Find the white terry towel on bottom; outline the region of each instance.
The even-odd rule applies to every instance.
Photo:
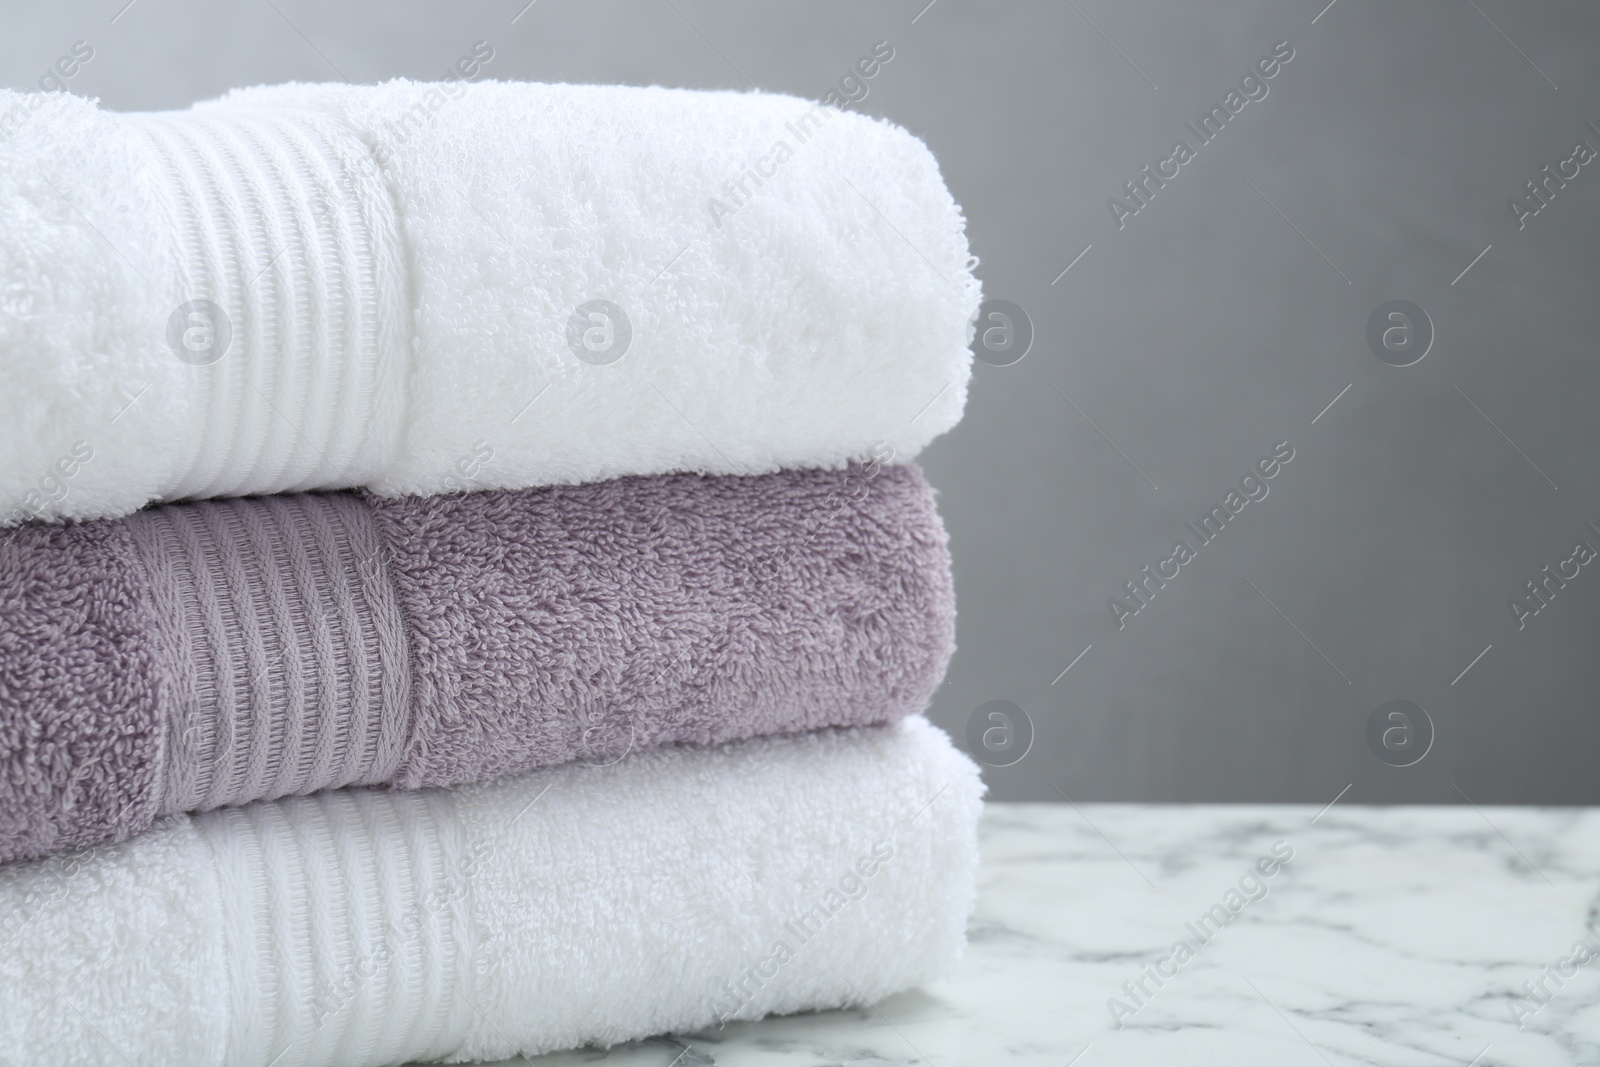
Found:
[[[976,767],[920,716],[891,726],[760,739],[716,749],[661,749],[598,768],[578,763],[488,785],[413,792],[340,791],[172,818],[141,837],[97,850],[7,866],[0,884],[0,1063],[380,1066],[415,1060],[487,1060],[711,1027],[721,1020],[868,1003],[942,975],[958,960],[974,898],[982,785]]]
[[[841,468],[848,459],[910,457],[961,417],[970,372],[969,325],[981,299],[961,215],[924,143],[892,123],[778,94],[491,82],[447,85],[397,81],[374,86],[296,84],[240,91],[182,112],[115,114],[71,94],[0,97],[0,521],[124,516],[148,502],[361,486],[394,495],[567,484],[669,472],[756,474],[787,468]]]

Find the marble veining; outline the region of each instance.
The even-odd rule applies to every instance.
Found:
[[[538,1067],[700,1067],[844,1067],[1010,1063],[1032,1067],[1241,1064],[1520,1067],[1600,1063],[1600,958],[1573,949],[1580,941],[1600,951],[1600,855],[1600,810],[1442,807],[1370,808],[1340,803],[1324,810],[1298,806],[989,805],[984,816],[979,902],[963,967],[949,980],[886,1000],[872,1009],[780,1017],[694,1034],[539,1057]]]

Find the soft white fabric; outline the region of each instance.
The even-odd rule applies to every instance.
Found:
[[[123,515],[152,500],[368,485],[391,494],[570,483],[661,472],[760,473],[787,467],[837,467],[888,447],[908,459],[961,416],[970,372],[969,325],[980,298],[961,216],[924,144],[884,121],[775,94],[484,82],[449,86],[397,81],[376,86],[292,85],[244,90],[180,113],[114,114],[67,93],[30,102],[26,122],[0,129],[0,521]],[[633,338],[620,359],[574,354],[567,332],[578,306],[602,298],[623,309]],[[188,301],[212,301],[222,315],[178,315]],[[16,112],[19,94],[0,90],[0,115]]]
[[[864,1004],[944,974],[958,958],[975,896],[976,826],[983,788],[975,766],[923,718],[887,727],[754,740],[719,749],[667,749],[633,755],[607,768],[578,763],[484,786],[408,793],[349,790],[175,818],[137,839],[87,855],[11,865],[0,883],[0,1063],[372,1065],[419,1059],[492,1059],[715,1026],[722,1019]]]

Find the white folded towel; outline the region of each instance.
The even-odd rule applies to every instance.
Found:
[[[27,518],[110,517],[154,501],[367,485],[390,495],[570,483],[672,471],[759,473],[786,467],[837,467],[887,448],[908,459],[961,416],[969,375],[968,326],[980,299],[961,214],[921,141],[885,122],[776,94],[488,82],[448,85],[396,81],[376,86],[292,85],[244,90],[179,113],[115,114],[65,92],[26,104],[26,122],[0,127],[0,524]],[[20,94],[0,90],[0,115],[18,111]]]
[[[708,1028],[721,1020],[863,1004],[942,975],[958,959],[975,896],[976,826],[983,788],[975,766],[927,721],[916,717],[893,726],[762,739],[716,749],[656,749],[603,768],[575,764],[489,785],[413,792],[339,791],[170,819],[148,833],[114,846],[0,868],[0,1063],[378,1066],[427,1059],[482,1060]]]

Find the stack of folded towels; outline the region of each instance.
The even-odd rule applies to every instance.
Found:
[[[974,895],[980,778],[922,714],[953,650],[954,603],[946,537],[914,455],[962,413],[978,292],[961,217],[924,145],[894,125],[783,96],[484,82],[449,88],[401,81],[373,87],[292,85],[242,91],[180,113],[114,114],[65,93],[35,99],[0,151],[0,892],[0,1062],[378,1065],[492,1059],[702,1028],[767,1014],[865,1004],[941,975],[958,957]]]

